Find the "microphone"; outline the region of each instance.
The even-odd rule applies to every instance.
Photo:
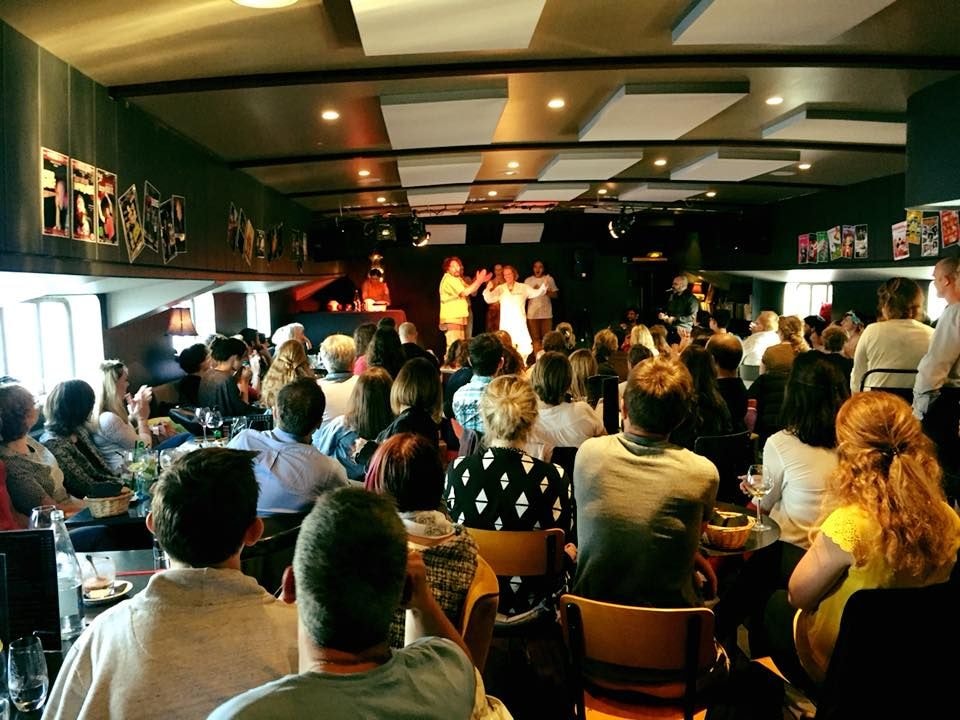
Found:
[[[664,292],[669,293],[673,293],[674,291],[673,287],[669,288]]]

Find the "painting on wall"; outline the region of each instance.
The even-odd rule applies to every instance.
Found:
[[[902,221],[891,226],[893,251],[893,258],[895,261],[909,258],[910,253],[907,238],[907,221]]]
[[[169,263],[177,254],[176,239],[174,233],[174,225],[172,215],[172,202],[169,198],[159,205],[160,243],[161,253],[164,264]]]
[[[145,247],[145,241],[138,208],[137,190],[135,185],[131,185],[118,199],[118,205],[120,212],[125,242],[127,249],[129,262],[133,263]]]
[[[96,220],[95,209],[95,167],[73,158],[71,164],[72,202],[72,236],[74,240],[85,242],[96,242],[95,225]]]
[[[97,217],[97,241],[101,244],[115,246],[119,245],[115,221],[117,178],[116,174],[108,172],[98,168],[96,173],[97,181],[97,203],[96,207]]]
[[[159,245],[161,233],[159,210],[161,199],[161,192],[147,180],[144,184],[144,205],[143,209],[145,242],[147,247],[154,252],[159,252]]]
[[[174,195],[170,199],[172,202],[172,218],[174,238],[177,254],[182,254],[187,252],[187,241],[185,211],[185,200],[184,196]]]
[[[41,186],[43,235],[47,235],[66,238],[70,236],[69,167],[69,156],[47,148],[41,148]]]
[[[941,240],[942,246],[944,248],[954,245],[960,240],[960,216],[958,216],[958,211],[952,210],[940,211]]]
[[[922,222],[921,257],[935,257],[939,254],[940,244],[940,234],[939,215],[931,215],[923,217]]]
[[[857,259],[868,259],[869,247],[868,226],[864,224],[855,225],[854,257]]]

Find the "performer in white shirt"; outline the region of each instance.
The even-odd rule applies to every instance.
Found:
[[[513,266],[505,265],[503,271],[504,283],[496,287],[489,281],[483,293],[484,300],[489,303],[500,302],[500,324],[499,329],[508,332],[514,342],[514,346],[525,360],[532,353],[532,342],[528,331],[526,315],[526,303],[528,299],[542,297],[549,290],[545,283],[535,290],[527,284],[517,282],[517,271]]]
[[[552,276],[544,272],[544,263],[538,259],[532,266],[533,274],[525,279],[525,284],[536,290],[542,285],[547,285],[546,295],[528,300],[526,311],[527,315],[527,324],[532,339],[533,351],[538,354],[542,347],[542,339],[545,334],[552,330],[552,299],[557,297],[558,289]]]

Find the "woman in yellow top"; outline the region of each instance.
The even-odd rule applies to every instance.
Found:
[[[886,392],[858,393],[844,404],[837,415],[838,469],[828,483],[820,531],[789,579],[788,603],[798,610],[792,627],[796,656],[775,652],[774,659],[785,673],[801,669],[807,677],[791,678],[803,685],[808,677],[815,684],[822,684],[837,637],[842,613],[848,598],[859,589],[922,586],[946,582],[952,571],[960,544],[960,516],[944,501],[940,470],[933,447],[905,400]],[[779,598],[775,596],[767,610],[768,625],[775,625]]]

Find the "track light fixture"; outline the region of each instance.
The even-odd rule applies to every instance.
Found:
[[[625,236],[629,231],[633,224],[635,219],[632,215],[627,215],[627,207],[622,207],[620,215],[613,219],[608,224],[608,230],[611,237],[615,239],[619,239]]]
[[[397,237],[395,228],[389,221],[379,216],[374,216],[364,227],[364,237],[378,245],[392,243],[396,242]]]
[[[413,246],[420,247],[427,245],[430,239],[430,232],[426,230],[423,223],[414,212],[409,224],[409,230],[410,240]]]

